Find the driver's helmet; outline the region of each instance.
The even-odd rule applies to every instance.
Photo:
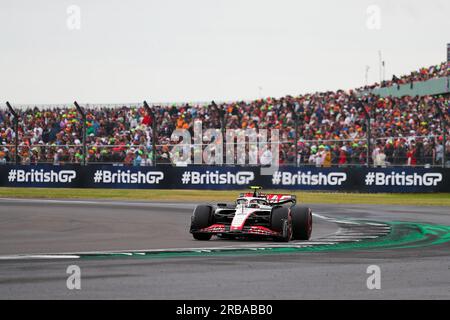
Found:
[[[249,203],[249,207],[254,208],[258,208],[262,205],[266,205],[268,203],[265,200],[261,199],[251,199]]]

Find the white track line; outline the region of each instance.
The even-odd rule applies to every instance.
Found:
[[[28,255],[8,255],[0,256],[0,260],[19,260],[38,259],[79,259],[81,255],[73,255],[53,254],[32,254]]]

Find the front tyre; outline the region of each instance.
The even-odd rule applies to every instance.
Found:
[[[212,238],[212,234],[204,233],[193,233],[193,237],[195,240],[206,241],[210,240]]]
[[[290,241],[292,237],[292,228],[291,221],[288,208],[283,207],[273,207],[271,214],[271,228],[272,230],[280,233],[281,235],[277,238],[275,240],[286,242]]]
[[[294,206],[290,208],[292,219],[293,239],[298,240],[308,240],[311,238],[312,230],[312,210],[307,207]]]
[[[193,234],[193,238],[197,240],[206,241],[211,239],[212,235],[208,233],[198,232],[200,230],[206,228],[210,226],[214,223],[214,218],[211,206],[203,205],[198,205],[194,210],[191,223],[191,233]]]

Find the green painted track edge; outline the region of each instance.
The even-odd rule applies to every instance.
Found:
[[[358,242],[347,242],[323,245],[317,245],[309,247],[303,247],[287,246],[259,248],[255,249],[244,248],[201,250],[192,249],[173,251],[169,251],[129,252],[132,254],[118,253],[104,253],[80,254],[80,259],[91,259],[132,258],[144,259],[153,258],[171,258],[205,256],[267,255],[282,254],[291,254],[307,252],[322,252],[362,250],[418,248],[444,244],[450,242],[450,226],[408,222],[382,222],[391,227],[390,233],[375,239],[366,240],[362,240]]]

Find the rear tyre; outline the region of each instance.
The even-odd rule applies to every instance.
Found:
[[[307,207],[294,206],[290,208],[292,219],[293,239],[298,240],[308,240],[311,238],[312,230],[312,210]]]
[[[200,205],[195,208],[192,218],[191,225],[191,231],[193,235],[194,239],[203,241],[210,240],[213,234],[198,232],[196,231],[206,228],[210,226],[214,223],[214,218],[211,206],[204,205]]]
[[[290,241],[292,237],[292,230],[291,221],[288,208],[282,207],[276,207],[272,209],[271,216],[271,228],[273,231],[280,232],[281,236],[276,238],[275,240],[286,242]]]

